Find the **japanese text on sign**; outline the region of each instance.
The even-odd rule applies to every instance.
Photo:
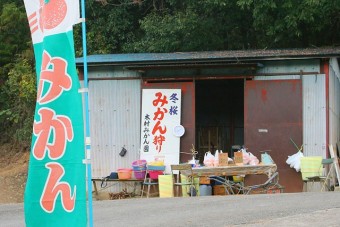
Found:
[[[174,134],[174,129],[180,124],[181,114],[181,89],[143,89],[142,105],[141,138],[141,153],[140,158],[149,161],[154,161],[155,156],[160,156],[164,157],[164,161],[167,169],[169,169],[171,164],[175,164],[179,163],[180,143],[180,138]]]
[[[73,128],[72,123],[69,117],[65,115],[58,115],[53,109],[46,107],[42,107],[37,111],[40,117],[40,120],[34,120],[33,132],[36,137],[36,139],[32,149],[34,158],[38,160],[44,159],[46,155],[56,162],[48,162],[45,166],[49,171],[48,177],[46,180],[45,187],[42,193],[40,203],[42,208],[49,213],[53,212],[55,205],[56,199],[60,193],[63,208],[65,211],[70,212],[74,209],[75,203],[76,188],[73,189],[73,194],[71,197],[71,187],[69,183],[60,181],[65,172],[63,166],[57,161],[63,157],[67,146],[67,142],[73,141]],[[67,61],[59,57],[52,58],[48,52],[44,50],[43,54],[42,69],[40,74],[40,78],[37,98],[37,102],[41,105],[55,101],[62,95],[63,91],[71,89],[72,83],[66,69]],[[49,85],[47,91],[44,92],[44,86],[47,82]]]

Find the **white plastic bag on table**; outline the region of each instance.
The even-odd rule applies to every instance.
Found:
[[[249,160],[249,165],[258,165],[259,163],[259,159],[250,152],[249,151],[250,162]]]
[[[214,157],[211,153],[210,151],[209,151],[205,153],[204,160],[203,162],[205,166],[213,166],[214,164]]]
[[[248,153],[246,152],[242,152],[243,156],[243,164],[245,165],[249,164],[249,163],[251,159]]]
[[[219,153],[222,153],[222,151],[219,152],[218,150],[215,151],[214,160],[214,166],[218,166],[219,164]]]
[[[238,151],[242,152],[243,158],[243,164],[245,165],[249,164],[250,160],[250,157],[248,151],[247,153],[247,148],[243,147]]]
[[[195,162],[196,164],[195,160],[194,155],[191,160],[188,161],[188,164],[190,164],[194,166],[195,166]]]
[[[208,160],[207,156],[208,154],[208,153],[207,151],[204,155],[204,158],[203,162],[205,165]]]

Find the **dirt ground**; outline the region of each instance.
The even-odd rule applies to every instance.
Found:
[[[24,199],[24,192],[27,178],[29,157],[29,152],[28,148],[23,148],[17,145],[3,144],[5,145],[0,145],[0,204],[19,203],[23,203]],[[110,193],[102,190],[98,195],[94,195],[93,198],[95,200],[105,200],[110,199]]]
[[[29,151],[17,145],[4,144],[0,146],[0,204],[13,203],[23,203],[23,196],[26,183],[27,176],[27,172],[29,156]]]

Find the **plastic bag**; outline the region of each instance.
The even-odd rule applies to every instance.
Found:
[[[299,150],[297,157],[295,158],[294,169],[297,171],[295,172],[299,172],[301,169],[301,157],[303,157],[303,153],[300,151]]]
[[[212,155],[210,151],[209,151],[205,153],[204,160],[203,162],[205,166],[212,166],[214,165],[214,161],[215,157]]]
[[[251,159],[250,158],[249,154],[246,152],[242,152],[243,156],[243,164],[246,165],[250,162]]]
[[[242,152],[243,160],[243,164],[245,165],[249,164],[250,160],[250,157],[247,151],[247,147],[246,149],[244,146],[237,152]]]
[[[259,160],[256,156],[249,152],[249,159],[250,157],[249,165],[258,165],[259,164]]]
[[[191,160],[188,161],[188,164],[190,164],[194,167],[196,163],[194,156],[193,156]]]
[[[300,158],[304,156],[303,155],[301,151],[298,151],[297,153],[291,156],[289,162],[290,160],[290,167],[294,168],[292,167],[297,163],[295,162],[299,162]],[[288,159],[287,160],[288,162]]]
[[[295,158],[298,153],[295,154],[290,156],[289,155],[286,161],[286,163],[292,167],[293,166],[291,166]]]
[[[303,153],[299,150],[298,152],[291,156],[288,156],[287,160],[286,161],[287,164],[291,166],[290,167],[295,169],[297,173],[298,172],[299,172],[301,168],[301,165],[300,158],[303,157]]]
[[[222,151],[219,152],[217,149],[215,152],[214,158],[214,162],[213,165],[215,166],[219,166],[219,153],[222,153]]]

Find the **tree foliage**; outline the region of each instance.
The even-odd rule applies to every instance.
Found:
[[[284,1],[264,0],[238,0],[237,4],[241,7],[242,10],[249,10],[252,15],[253,21],[252,25],[256,32],[261,34],[260,38],[258,42],[268,43],[272,47],[278,48],[297,47],[320,46],[326,45],[339,44],[340,32],[339,33],[340,23],[340,0],[288,0]]]
[[[35,105],[36,90],[35,73],[30,62],[24,58],[18,58],[15,63],[7,65],[9,68],[8,78],[2,87],[1,96],[7,98],[7,102],[3,104],[0,113],[0,120],[2,127],[7,129],[3,131],[2,141],[13,141],[20,142],[24,144],[29,144],[32,132],[33,116]]]
[[[250,36],[251,27],[242,20],[249,17],[245,12],[235,13],[235,9],[236,5],[231,2],[226,3],[222,1],[218,2],[212,1],[196,0],[198,1],[168,1],[169,8],[158,9],[154,9],[140,21],[140,26],[142,36],[136,37],[135,41],[124,46],[124,51],[131,52],[161,52],[184,51],[198,51],[215,50],[238,49],[248,48],[251,42]],[[179,7],[175,10],[170,6]]]
[[[289,0],[285,1],[265,0],[160,0],[146,0],[142,1],[130,0],[104,0],[100,2],[92,0],[88,4],[88,39],[89,53],[155,52],[190,51],[271,48],[288,48],[339,45],[340,35],[340,0]]]
[[[27,41],[28,43],[30,37],[28,25],[26,15],[22,7],[18,7],[15,3],[4,4],[1,11],[0,18],[0,54],[1,58],[0,62],[0,66],[4,65],[11,62],[13,60],[13,56],[20,53],[29,47]]]
[[[116,51],[121,51],[124,43],[128,43],[133,39],[135,31],[136,33],[139,27],[138,20],[143,16],[139,13],[143,10],[138,8],[140,7],[135,4],[131,4],[132,1],[123,0],[122,2],[112,3],[104,2],[100,2],[96,0],[88,0],[86,5],[87,43],[88,54],[105,54],[112,53]],[[77,25],[75,28],[75,39],[77,54],[82,55],[81,40],[81,26]]]
[[[29,144],[32,132],[32,128],[34,108],[35,92],[35,78],[32,58],[33,54],[30,44],[30,34],[25,11],[23,6],[23,2],[19,1],[2,1],[0,5],[0,82],[0,122],[2,134],[1,141],[14,141]]]

